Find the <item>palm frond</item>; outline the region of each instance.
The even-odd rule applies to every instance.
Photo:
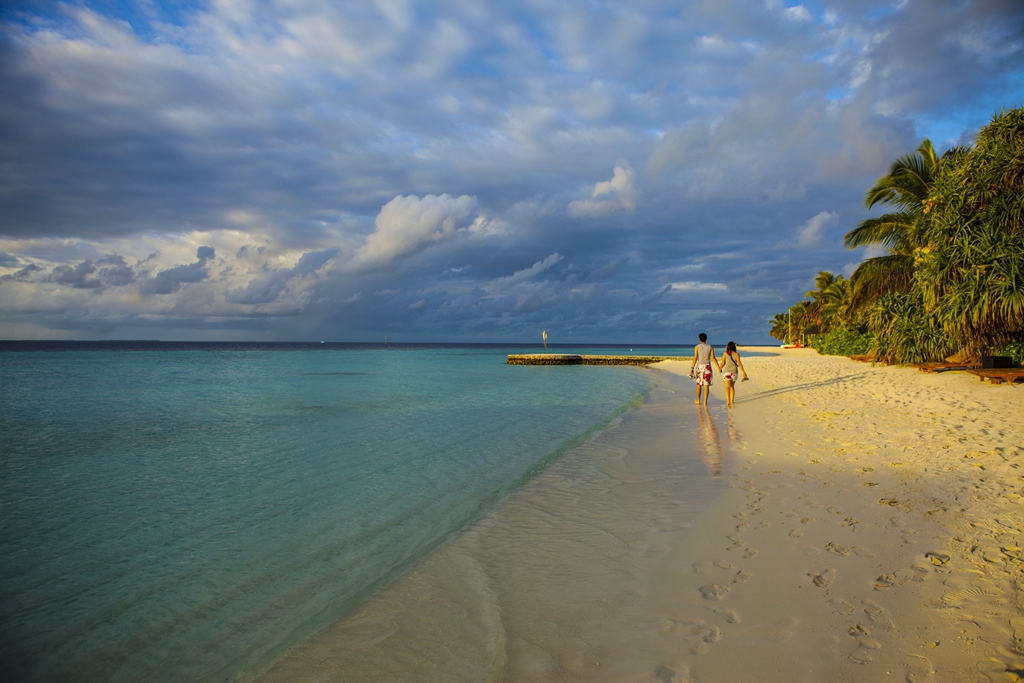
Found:
[[[902,240],[914,224],[915,217],[907,212],[885,214],[879,217],[864,220],[844,236],[844,246],[851,249],[863,246],[881,246],[890,249]]]
[[[850,279],[850,307],[855,310],[870,304],[888,292],[904,292],[912,287],[914,275],[914,260],[912,256],[891,254],[884,256],[871,258],[864,261],[857,267]]]

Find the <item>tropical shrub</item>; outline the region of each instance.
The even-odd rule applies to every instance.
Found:
[[[849,329],[843,328],[829,331],[818,335],[813,339],[812,345],[821,355],[842,355],[846,356],[868,354],[874,343],[874,337],[867,333]]]
[[[920,250],[917,279],[927,311],[936,318],[944,333],[977,356],[1021,338],[1024,333],[1024,108],[998,114],[990,124],[980,131],[974,148],[950,156],[951,162],[940,164],[934,179],[933,191],[924,209],[930,214],[926,237],[927,245]]]
[[[998,351],[995,355],[1008,356],[1012,359],[1014,366],[1019,367],[1024,366],[1024,341],[1018,341],[1009,344]]]

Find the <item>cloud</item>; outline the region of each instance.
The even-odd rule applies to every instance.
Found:
[[[265,276],[250,280],[245,287],[228,290],[225,295],[226,302],[233,304],[255,305],[271,303],[284,293],[292,280],[315,274],[340,252],[338,248],[332,248],[302,254],[294,268],[268,269]]]
[[[142,294],[156,294],[163,295],[175,293],[186,285],[201,282],[207,278],[209,274],[207,263],[214,258],[214,249],[203,246],[197,249],[197,262],[160,271],[150,279],[141,281],[139,289]]]
[[[724,284],[720,283],[709,283],[690,281],[688,282],[673,283],[667,286],[667,291],[676,292],[703,292],[710,291],[723,292],[728,291],[728,287]]]
[[[509,276],[498,278],[493,282],[492,287],[496,289],[503,289],[524,282],[532,280],[543,272],[547,271],[560,262],[564,260],[564,256],[558,253],[554,253],[524,269],[517,271]]]
[[[830,211],[824,211],[819,213],[810,219],[799,228],[797,232],[797,246],[803,248],[807,248],[819,246],[823,242],[824,233],[834,227],[838,224],[838,214]]]
[[[0,277],[0,281],[17,282],[28,282],[35,274],[43,272],[44,269],[36,264],[30,264],[12,274],[10,274]]]
[[[928,135],[940,149],[969,137],[1000,108],[1020,106],[1024,56],[1024,7],[1001,0],[800,3],[706,0],[684,3],[330,3],[115,3],[84,0],[73,3],[26,3],[0,17],[0,335],[112,337],[378,339],[504,341],[550,329],[558,339],[689,339],[692,326],[743,340],[765,339],[766,320],[800,298],[817,270],[842,271],[855,257],[838,242],[839,218],[854,224],[868,215],[861,202],[865,189]]]
[[[619,161],[616,165],[613,172],[613,177],[608,181],[598,182],[595,186],[590,199],[584,200],[574,200],[568,206],[568,212],[571,216],[585,218],[596,218],[622,211],[632,212],[636,210],[639,193],[636,186],[637,182],[637,175],[633,167],[626,162]]]
[[[477,207],[477,199],[467,196],[452,197],[446,193],[439,196],[429,195],[421,198],[416,196],[397,196],[382,207],[375,221],[375,229],[366,239],[365,244],[356,251],[353,267],[362,270],[388,266],[396,260],[432,244],[454,239],[473,224]]]

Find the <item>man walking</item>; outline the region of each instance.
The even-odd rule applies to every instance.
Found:
[[[702,401],[702,387],[703,389],[703,404],[707,405],[712,379],[712,362],[717,363],[713,347],[706,343],[708,336],[704,333],[700,333],[698,337],[700,343],[694,347],[694,355],[690,373],[690,377],[696,381],[696,397],[695,404],[699,405]]]

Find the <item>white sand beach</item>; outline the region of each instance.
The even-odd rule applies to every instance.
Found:
[[[806,350],[769,349],[776,356],[743,358],[751,380],[738,385],[736,407],[726,410],[721,377],[716,374],[709,411],[693,406],[693,384],[685,378],[690,362],[666,361],[653,370],[663,379],[647,404],[625,416],[621,424],[571,452],[422,564],[365,602],[354,614],[286,654],[260,681],[590,681],[715,683],[729,681],[1015,681],[1024,676],[1024,470],[1024,386],[993,386],[961,371],[927,375],[912,368],[873,366]]]

